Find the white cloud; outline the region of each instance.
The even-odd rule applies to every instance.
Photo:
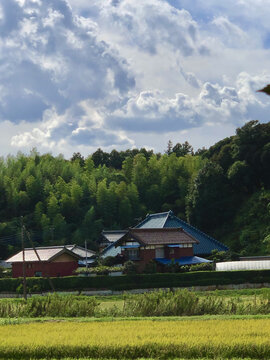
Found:
[[[70,4],[64,0],[2,0],[0,7],[0,129],[10,129],[9,146],[1,142],[12,151],[36,146],[40,149],[69,154],[75,150],[89,152],[100,146],[106,149],[136,146],[153,146],[158,150],[163,150],[162,139],[190,138],[208,143],[207,131],[202,131],[203,127],[211,128],[211,139],[220,138],[222,126],[229,131],[251,119],[269,120],[269,99],[255,91],[270,81],[269,51],[265,46],[265,40],[270,32],[268,8],[263,13],[263,2],[259,0],[235,1],[230,0],[224,4],[213,2],[150,0],[139,1],[127,0],[70,0]],[[257,22],[261,15],[263,21]]]
[[[130,131],[158,133],[169,131],[179,131],[196,127],[209,123],[215,124],[226,123],[233,123],[238,126],[251,119],[251,113],[255,114],[261,111],[268,115],[270,108],[270,101],[262,101],[260,94],[256,94],[256,89],[259,89],[262,85],[270,81],[270,75],[252,76],[246,73],[240,73],[234,87],[222,86],[207,82],[202,85],[200,92],[197,97],[191,97],[181,93],[177,93],[173,98],[169,98],[157,90],[151,91],[143,91],[138,96],[130,98],[122,109],[118,109],[113,113],[108,115],[107,121],[112,128],[116,127]]]
[[[61,113],[78,101],[90,98],[97,100],[106,97],[110,97],[111,93],[127,91],[134,85],[134,78],[128,73],[126,63],[115,51],[111,51],[107,44],[97,40],[94,27],[91,22],[84,22],[72,14],[71,10],[65,1],[61,0],[56,1],[48,0],[38,4],[29,0],[19,7],[13,0],[5,1],[3,9],[5,21],[0,30],[0,36],[2,40],[1,59],[6,67],[0,73],[0,80],[5,89],[5,93],[1,100],[0,118],[17,122],[22,120],[33,121],[41,120],[44,110],[54,107]],[[112,74],[113,82],[108,80],[108,70]],[[17,19],[10,18],[16,8]],[[28,14],[31,8],[31,15]]]

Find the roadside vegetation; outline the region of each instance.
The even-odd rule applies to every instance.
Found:
[[[176,291],[156,291],[142,294],[132,295],[125,295],[105,301],[100,297],[97,300],[96,297],[68,295],[59,295],[35,296],[30,298],[26,301],[23,299],[4,299],[0,300],[0,318],[35,317],[103,317],[141,317],[164,316],[225,315],[245,315],[270,314],[270,291],[267,290],[256,293],[245,295],[229,296],[222,296],[214,292],[204,295],[186,290],[178,290]]]

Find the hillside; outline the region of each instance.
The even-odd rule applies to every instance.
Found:
[[[68,161],[61,155],[54,157],[49,154],[40,155],[35,149],[28,156],[20,153],[15,157],[10,156],[0,160],[0,258],[5,258],[20,247],[20,236],[21,216],[35,243],[41,245],[72,243],[83,244],[86,239],[90,248],[95,249],[97,240],[102,229],[111,229],[126,228],[135,224],[148,213],[173,210],[175,214],[213,236],[231,247],[232,251],[247,255],[264,253],[268,251],[267,237],[270,233],[270,123],[260,124],[254,120],[237,130],[235,136],[223,140],[208,149],[199,150],[194,154],[190,145],[186,143],[173,146],[169,142],[166,154],[155,154],[144,149],[136,150],[104,152],[100,149],[85,159],[78,152]]]

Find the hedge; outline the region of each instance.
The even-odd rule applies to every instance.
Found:
[[[125,290],[143,288],[160,288],[183,287],[199,286],[220,285],[250,283],[270,283],[270,270],[251,270],[249,271],[226,271],[222,272],[208,271],[180,273],[146,274],[124,275],[116,277],[106,276],[86,277],[74,276],[58,278],[52,278],[52,282],[56,291],[77,290],[79,291],[84,290],[104,289],[113,290]],[[48,280],[44,278],[27,278],[27,285],[30,290],[35,292],[40,291],[46,291],[51,290]],[[16,292],[22,283],[22,278],[5,278],[0,280],[0,292]]]

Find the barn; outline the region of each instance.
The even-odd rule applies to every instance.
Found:
[[[24,252],[25,258],[25,275],[28,277],[48,277],[46,276],[53,277],[69,276],[73,274],[74,270],[76,270],[78,266],[78,262],[82,257],[71,250],[66,246],[50,246],[46,247],[38,247],[34,249],[32,248],[26,248]],[[23,276],[23,250],[10,258],[5,262],[12,263],[12,276],[15,278]]]

